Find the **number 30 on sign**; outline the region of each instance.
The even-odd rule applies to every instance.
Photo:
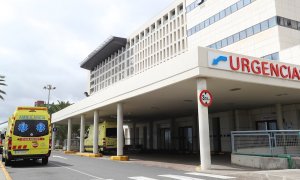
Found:
[[[211,93],[207,90],[202,90],[200,93],[199,98],[200,102],[203,106],[207,107],[211,106],[213,98]]]

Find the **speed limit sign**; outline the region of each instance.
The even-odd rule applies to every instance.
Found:
[[[207,90],[203,90],[200,92],[199,99],[201,104],[206,107],[209,107],[212,103],[213,98],[211,93]]]

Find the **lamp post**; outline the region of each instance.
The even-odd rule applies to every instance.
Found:
[[[55,89],[57,88],[51,85],[46,85],[46,87],[45,85],[43,89],[48,90],[48,100],[47,105],[49,109],[50,94],[50,91]]]

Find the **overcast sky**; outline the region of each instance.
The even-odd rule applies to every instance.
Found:
[[[60,100],[65,101],[76,102],[84,98],[83,92],[87,90],[88,71],[80,68],[80,62],[92,51],[111,35],[127,37],[146,22],[165,8],[173,1],[171,0],[65,0],[0,0],[0,75],[6,76],[6,81],[7,87],[1,87],[7,94],[4,101],[0,101],[0,122],[6,121],[13,112],[17,106],[32,106],[36,100],[42,100],[47,101],[47,91],[42,88],[46,85],[50,84],[54,85],[57,89],[51,92],[51,97],[50,102]]]

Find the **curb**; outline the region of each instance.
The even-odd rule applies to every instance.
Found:
[[[73,151],[64,151],[64,154],[75,154],[77,152]]]
[[[129,157],[127,156],[111,156],[110,158],[111,160],[120,161],[129,161]]]
[[[75,153],[75,155],[78,155],[82,157],[93,157],[94,158],[98,157],[102,157],[104,156],[100,153],[96,154],[90,153]]]
[[[11,176],[10,176],[2,162],[0,162],[0,165],[3,172],[5,176],[6,180],[12,180]]]

